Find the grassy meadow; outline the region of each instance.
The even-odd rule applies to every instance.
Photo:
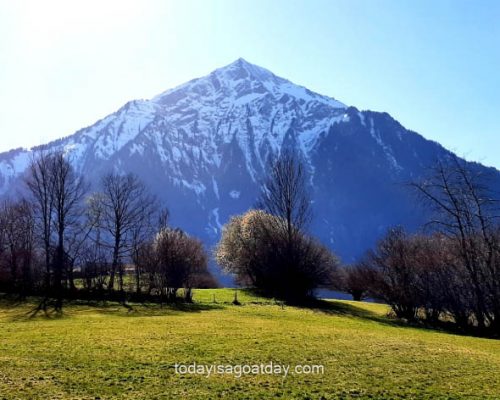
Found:
[[[176,306],[134,305],[129,309],[115,303],[73,303],[65,306],[63,315],[31,313],[36,304],[35,300],[19,303],[4,299],[0,300],[0,399],[279,399],[500,399],[500,341],[456,335],[433,330],[410,327],[387,317],[388,307],[379,304],[333,301],[320,309],[309,309],[286,306],[239,290],[239,306],[231,304],[234,291],[229,289],[195,290],[194,304]],[[271,362],[293,366],[311,364],[324,366],[324,374],[254,375],[213,375],[209,377],[189,374],[176,374],[174,364],[254,365]]]

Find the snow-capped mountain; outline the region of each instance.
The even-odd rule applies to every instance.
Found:
[[[401,224],[412,229],[423,221],[422,211],[417,209],[412,195],[403,183],[422,175],[424,168],[439,158],[450,153],[438,144],[406,129],[386,113],[362,111],[349,107],[333,98],[321,95],[276,76],[272,72],[239,59],[232,64],[160,94],[152,99],[131,101],[114,113],[72,135],[43,146],[47,148],[64,150],[76,168],[97,185],[100,176],[111,170],[137,173],[169,207],[174,224],[201,238],[210,246],[218,239],[222,225],[233,215],[245,211],[254,204],[268,161],[284,147],[293,148],[301,155],[310,173],[314,218],[310,230],[349,262],[358,256],[392,225]],[[13,193],[36,148],[29,150],[17,149],[0,155],[0,197]]]

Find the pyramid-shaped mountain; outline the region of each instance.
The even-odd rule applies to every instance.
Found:
[[[415,198],[404,184],[421,176],[429,165],[452,154],[438,144],[408,130],[386,113],[358,110],[327,96],[320,95],[277,76],[267,70],[240,59],[225,67],[167,91],[149,100],[135,100],[126,104],[116,112],[68,137],[46,144],[43,148],[64,150],[76,168],[97,185],[100,176],[109,171],[137,173],[167,205],[171,212],[172,223],[201,238],[209,245],[215,244],[220,235],[222,225],[233,215],[243,212],[254,204],[269,160],[285,148],[292,148],[301,155],[309,171],[314,218],[309,230],[333,249],[348,263],[359,256],[381,236],[390,225],[402,225],[412,230],[424,221],[423,211],[416,206]],[[19,149],[0,154],[0,197],[14,193],[35,149]],[[496,184],[500,189],[500,174],[495,170]]]

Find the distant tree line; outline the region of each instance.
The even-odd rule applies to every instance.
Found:
[[[62,152],[40,153],[31,162],[25,178],[26,196],[19,200],[5,200],[0,209],[0,291],[18,294],[23,297],[30,295],[40,295],[44,299],[40,306],[44,308],[52,301],[56,309],[61,309],[64,298],[109,298],[123,301],[127,299],[161,301],[175,301],[182,287],[184,300],[191,301],[191,288],[195,286],[214,286],[215,281],[208,271],[206,253],[200,242],[178,229],[168,226],[168,213],[136,175],[111,173],[103,176],[98,189],[92,192],[84,178],[75,171]]]
[[[488,176],[458,158],[438,163],[432,170],[427,179],[412,184],[422,202],[431,208],[435,217],[428,225],[428,234],[409,234],[401,228],[393,228],[360,263],[343,269],[342,285],[344,290],[351,293],[358,300],[366,296],[378,298],[388,303],[397,317],[428,324],[454,327],[461,330],[496,335],[500,335],[500,243],[499,204],[495,193],[491,191]]]

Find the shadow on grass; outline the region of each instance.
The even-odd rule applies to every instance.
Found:
[[[250,297],[237,305],[225,301],[220,303],[198,302],[191,303],[179,302],[159,304],[150,302],[138,303],[124,303],[111,300],[65,300],[62,310],[56,309],[54,300],[37,297],[32,297],[24,299],[11,295],[0,295],[0,307],[3,315],[11,321],[28,321],[36,319],[55,320],[81,315],[86,313],[124,317],[147,317],[170,316],[205,312],[249,305],[288,307],[293,307],[334,316],[351,317],[396,328],[417,329],[424,331],[495,339],[499,338],[479,334],[478,332],[458,330],[453,323],[444,323],[437,325],[433,325],[423,322],[411,322],[394,317],[359,306],[351,302],[314,299],[300,303],[287,303],[271,298],[262,297],[250,289],[244,289]]]
[[[391,318],[389,315],[382,315],[362,307],[359,307],[350,303],[337,301],[321,300],[311,300],[311,301],[300,306],[302,308],[306,308],[317,312],[321,312],[330,315],[345,316],[358,318],[377,322],[393,326],[408,326],[408,324],[401,320]]]
[[[50,302],[44,298],[22,297],[18,295],[10,294],[0,294],[0,306],[4,315],[9,315],[13,320],[26,319],[31,319],[36,317],[42,315],[46,318],[54,318],[60,316],[60,312],[56,310],[56,308],[50,306]]]
[[[180,315],[188,313],[199,313],[207,311],[219,310],[225,308],[221,305],[194,303],[185,303],[179,302],[162,304],[152,303],[128,304],[125,306],[122,304],[112,303],[104,305],[100,304],[90,305],[86,302],[83,309],[74,312],[81,312],[85,310],[85,306],[87,306],[87,310],[91,309],[95,313],[126,317],[144,317]]]
[[[54,300],[50,299],[32,297],[24,299],[8,295],[0,295],[0,307],[3,307],[2,313],[7,316],[10,321],[15,322],[29,321],[37,319],[51,320],[62,319],[86,313],[90,313],[125,317],[144,317],[180,315],[188,313],[197,313],[208,311],[223,309],[223,305],[196,303],[188,303],[178,302],[161,304],[157,303],[122,303],[113,301],[99,300],[65,300],[62,310],[56,309]]]
[[[498,339],[488,335],[482,335],[478,332],[472,331],[467,331],[459,330],[452,322],[442,322],[438,325],[427,323],[423,321],[414,322],[392,317],[388,314],[383,314],[377,313],[362,307],[358,307],[351,303],[337,301],[319,300],[310,300],[312,301],[297,307],[309,309],[316,312],[321,312],[329,315],[346,316],[375,322],[392,327],[410,329],[417,329],[423,331],[448,334],[463,336],[467,336],[480,337],[488,339]]]

